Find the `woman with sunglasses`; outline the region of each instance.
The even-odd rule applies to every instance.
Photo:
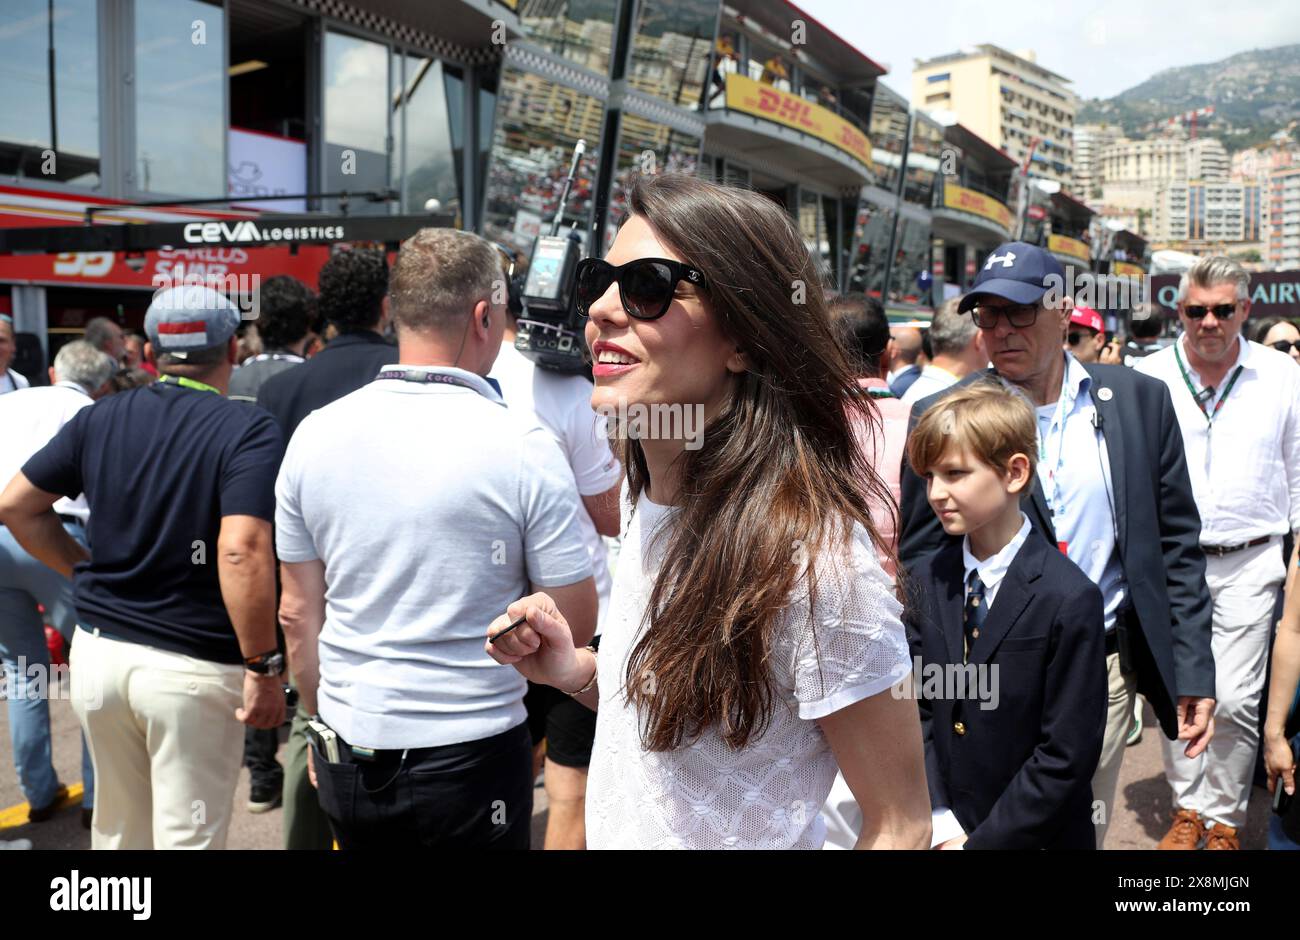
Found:
[[[815,266],[793,222],[780,207],[759,195],[680,175],[639,178],[629,192],[630,213],[605,260],[587,259],[577,270],[576,299],[594,360],[593,406],[617,414],[699,407],[705,419],[702,447],[623,423],[618,444],[627,474],[625,534],[600,652],[575,648],[562,614],[544,593],[523,598],[489,626],[488,653],[535,681],[553,685],[599,711],[587,796],[588,845],[593,848],[820,848],[826,831],[819,813],[839,766],[864,812],[865,824],[858,846],[928,848],[931,825],[916,702],[890,692],[910,672],[910,659],[895,592],[878,559],[885,552],[869,508],[888,492],[855,443],[853,421],[880,422],[834,338]]]
[[[1254,332],[1255,341],[1287,354],[1300,365],[1300,330],[1294,322],[1281,317],[1271,316],[1262,318],[1255,323]]]

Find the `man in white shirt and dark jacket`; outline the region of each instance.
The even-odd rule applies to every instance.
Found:
[[[1201,523],[1188,475],[1182,440],[1167,387],[1122,366],[1081,363],[1062,348],[1073,304],[1062,264],[1040,247],[1012,241],[992,252],[960,306],[977,319],[993,369],[968,376],[953,389],[978,381],[1000,380],[1027,393],[1037,412],[1040,448],[1036,479],[1024,508],[1036,533],[1066,554],[1097,584],[1103,594],[1109,695],[1103,752],[1093,783],[1099,847],[1114,813],[1120,766],[1138,692],[1153,706],[1164,736],[1178,740],[1192,758],[1204,751],[1213,732],[1215,665],[1211,650],[1211,597],[1205,581],[1206,563],[1199,541]],[[906,569],[950,540],[927,503],[925,483],[903,462],[899,561]],[[944,391],[914,404],[913,422],[944,395]]]
[[[1207,849],[1239,849],[1237,833],[1245,823],[1259,737],[1259,709],[1277,593],[1286,572],[1280,544],[1289,531],[1300,531],[1300,371],[1286,354],[1247,340],[1240,332],[1250,310],[1249,275],[1239,264],[1223,257],[1206,257],[1197,262],[1180,280],[1177,311],[1184,333],[1174,344],[1140,361],[1135,369],[1167,384],[1186,448],[1190,480],[1202,521],[1200,540],[1206,559],[1206,577],[1213,600],[1213,648],[1217,678],[1216,734],[1205,754],[1191,759],[1176,748],[1165,747],[1166,777],[1173,791],[1174,819],[1160,849],[1196,849],[1203,838]]]

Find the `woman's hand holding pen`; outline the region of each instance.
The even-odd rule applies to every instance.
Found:
[[[512,665],[528,680],[567,691],[582,688],[592,676],[589,657],[579,655],[575,647],[569,625],[550,596],[545,593],[534,593],[510,604],[505,614],[495,619],[489,626],[485,650],[498,663]]]

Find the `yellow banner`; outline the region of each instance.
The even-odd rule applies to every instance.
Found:
[[[766,119],[814,136],[849,154],[867,165],[871,165],[871,145],[868,136],[852,124],[828,109],[795,95],[737,73],[730,73],[726,80],[726,104],[727,108]]]
[[[945,182],[943,187],[945,207],[974,214],[993,221],[1005,230],[1009,231],[1012,219],[1011,210],[1005,205],[990,196],[963,187],[950,184]]]
[[[1091,261],[1091,254],[1089,246],[1080,240],[1060,235],[1053,234],[1048,236],[1048,250],[1055,253],[1064,254],[1078,259],[1086,263]]]
[[[1127,262],[1115,261],[1111,267],[1113,274],[1118,276],[1143,277],[1146,272],[1141,266]]]

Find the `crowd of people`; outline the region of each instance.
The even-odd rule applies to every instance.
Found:
[[[942,305],[927,328],[890,325],[878,301],[859,293],[828,297],[794,221],[760,194],[673,173],[638,178],[627,192],[628,214],[605,258],[580,262],[573,291],[590,355],[591,378],[543,370],[514,348],[516,304],[498,247],[469,232],[426,228],[404,243],[391,266],[378,249],[338,250],[321,269],[317,292],[287,276],[263,284],[255,329],[221,293],[193,284],[156,293],[138,339],[106,319],[57,352],[47,387],[27,388],[12,371],[0,400],[0,633],[16,771],[34,823],[50,818],[67,797],[51,762],[49,703],[25,685],[28,663],[49,667],[45,622],[67,640],[74,708],[84,736],[82,817],[95,848],[224,848],[242,765],[250,770],[249,810],[282,809],[285,848],[528,847],[538,774],[549,802],[545,848],[1102,848],[1114,817],[1124,748],[1141,732],[1141,695],[1158,720],[1173,814],[1160,849],[1238,849],[1259,756],[1269,788],[1294,792],[1294,716],[1300,659],[1300,332],[1290,320],[1250,321],[1249,274],[1228,258],[1204,257],[1180,280],[1175,339],[1155,309],[1136,311],[1127,341],[1107,337],[1102,314],[1048,293],[1065,274],[1050,252],[1018,241],[997,248],[965,294]],[[630,408],[701,408],[703,447],[622,418]],[[1273,816],[1269,847],[1296,848],[1295,811]]]

